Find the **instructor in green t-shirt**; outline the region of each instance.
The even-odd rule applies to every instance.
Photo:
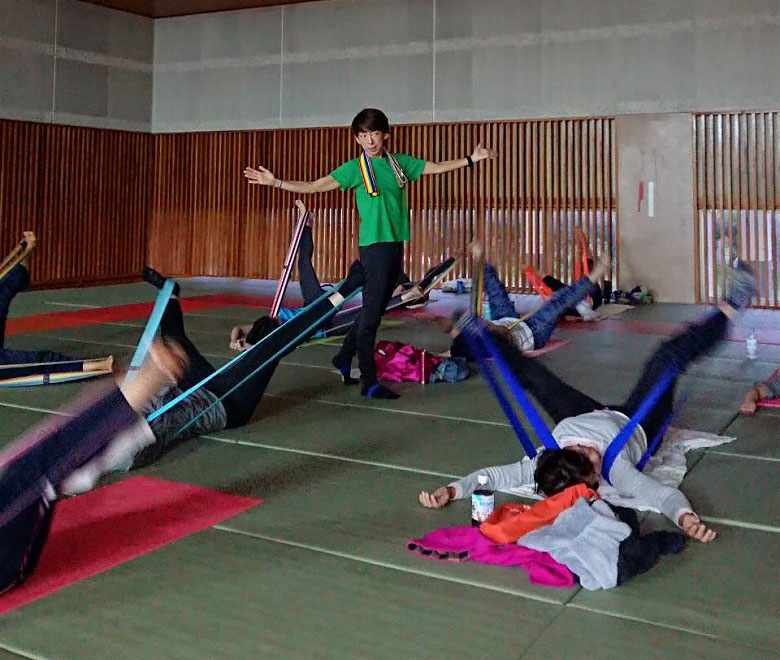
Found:
[[[390,136],[389,122],[385,114],[379,109],[364,109],[354,117],[351,128],[356,141],[362,150],[360,156],[341,165],[327,175],[312,182],[279,180],[265,167],[245,168],[244,174],[251,184],[265,185],[301,194],[353,189],[360,218],[359,237],[359,259],[364,273],[363,300],[360,315],[350,328],[339,352],[332,360],[347,385],[357,383],[350,375],[352,361],[357,352],[360,371],[361,394],[371,398],[394,399],[400,395],[377,382],[373,353],[377,330],[402,268],[403,242],[409,239],[409,218],[404,186],[422,175],[439,174],[465,167],[472,167],[475,163],[494,156],[493,152],[478,145],[470,156],[439,163],[421,160],[404,154],[391,153],[385,148]]]

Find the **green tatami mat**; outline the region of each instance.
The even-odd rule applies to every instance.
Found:
[[[680,555],[662,557],[660,562],[647,573],[633,578],[619,588],[600,592],[579,591],[568,606],[709,634],[741,644],[752,645],[780,651],[778,636],[777,562],[778,534],[718,526],[719,536],[710,545],[691,541]]]
[[[192,536],[65,589],[3,617],[0,627],[0,641],[46,657],[90,659],[161,658],[186,660],[224,658],[443,658],[462,654],[465,648],[472,657],[517,658],[557,613],[555,606],[358,562],[313,551],[211,529]]]
[[[600,660],[648,660],[694,658],[706,658],[710,660],[767,660],[778,657],[774,652],[737,644],[727,639],[709,637],[595,613],[566,608],[556,618],[532,644],[526,653],[522,655],[522,660],[556,660],[594,657]]]
[[[780,466],[777,462],[758,460],[730,455],[705,454],[688,473],[682,484],[682,489],[690,499],[696,511],[706,517],[774,527],[780,533]]]
[[[715,448],[716,453],[731,454],[742,454],[748,456],[771,458],[780,460],[780,409],[766,410],[761,409],[752,417],[738,416],[726,430],[725,435],[736,436],[737,440],[732,443]]]
[[[428,476],[329,459],[240,446],[211,444],[194,450],[193,446],[207,441],[196,441],[184,445],[144,473],[150,475],[265,498],[265,504],[230,520],[230,526],[239,530],[357,556],[371,562],[383,562],[408,569],[427,572],[445,579],[470,581],[488,587],[555,603],[567,602],[574,590],[543,587],[530,584],[523,569],[480,565],[471,562],[453,565],[422,559],[408,553],[405,548],[405,540],[423,535],[437,527],[470,524],[469,500],[459,501],[441,511],[425,509],[417,500],[420,490],[433,488],[449,481]]]
[[[400,414],[378,410],[344,407],[340,408],[305,400],[296,401],[268,396],[260,406],[256,422],[249,426],[213,434],[219,437],[337,455],[358,460],[379,461],[403,467],[462,476],[484,466],[514,462],[526,455],[509,427]]]

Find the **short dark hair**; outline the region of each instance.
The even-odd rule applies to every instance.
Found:
[[[254,322],[252,327],[246,337],[246,343],[254,345],[269,334],[279,326],[278,320],[267,316],[262,316]]]
[[[595,472],[592,463],[588,457],[571,449],[546,449],[538,456],[534,477],[538,488],[545,496],[552,496],[571,486],[583,483],[595,490],[598,486],[598,476]]]
[[[389,122],[387,117],[381,110],[373,108],[367,108],[362,110],[356,115],[352,121],[351,128],[353,135],[356,136],[362,131],[380,131],[386,134],[390,132]]]

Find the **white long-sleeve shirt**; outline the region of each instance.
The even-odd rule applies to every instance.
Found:
[[[683,513],[694,513],[690,503],[680,490],[661,484],[635,468],[647,445],[644,430],[639,426],[635,431],[614,462],[610,472],[611,485],[603,480],[599,487],[599,494],[608,501],[615,492],[623,498],[633,500],[638,508],[651,508],[659,511],[676,524]],[[626,416],[616,411],[600,410],[562,420],[553,430],[552,434],[561,448],[579,444],[593,447],[603,455],[610,443],[628,421]],[[526,457],[520,461],[506,465],[484,468],[448,485],[454,489],[456,499],[470,496],[477,487],[479,475],[485,475],[488,479],[486,487],[492,490],[506,491],[519,487],[533,485],[537,460]]]

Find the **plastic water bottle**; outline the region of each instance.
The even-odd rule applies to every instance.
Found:
[[[486,486],[489,478],[485,475],[479,475],[478,478],[479,487],[473,492],[471,500],[471,522],[472,526],[478,526],[487,519],[494,509],[494,496],[493,491],[487,489]]]
[[[746,348],[747,358],[754,361],[757,357],[757,337],[755,328],[750,328],[746,340]]]

